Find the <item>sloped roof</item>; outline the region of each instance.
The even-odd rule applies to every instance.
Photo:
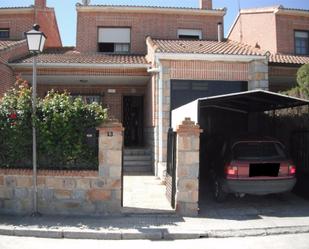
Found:
[[[232,55],[253,55],[262,56],[265,54],[260,50],[251,46],[232,41],[223,41],[223,42],[204,40],[169,40],[155,39],[147,38],[151,40],[156,52],[167,53],[181,53],[204,54],[209,54]]]
[[[305,64],[309,63],[309,56],[301,56],[289,55],[275,54],[271,54],[269,57],[269,62],[272,63],[289,64]]]
[[[92,53],[81,53],[77,51],[72,47],[65,47],[61,48],[53,48],[45,49],[44,53],[37,55],[37,63],[57,63],[61,64],[65,63],[70,64],[142,64],[147,64],[146,58],[142,55],[116,55],[112,54]],[[27,55],[29,56],[10,62],[13,63],[32,63],[32,55]]]
[[[155,9],[166,9],[191,10],[208,10],[221,11],[225,11],[225,9],[224,8],[210,9],[204,9],[192,7],[179,7],[167,6],[145,5],[122,5],[104,4],[99,4],[83,5],[79,3],[77,3],[76,6],[79,7],[85,7],[83,8],[92,7],[97,7],[118,8],[136,8]]]
[[[11,40],[0,40],[0,52],[7,49],[12,48],[16,46],[21,44],[26,43],[26,40],[13,41]]]

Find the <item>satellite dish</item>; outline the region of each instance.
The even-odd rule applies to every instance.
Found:
[[[83,5],[87,5],[86,6],[90,4],[90,0],[82,0]]]

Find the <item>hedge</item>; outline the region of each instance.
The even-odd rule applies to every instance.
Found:
[[[5,168],[32,168],[32,120],[35,124],[37,129],[37,134],[38,168],[49,169],[95,169],[98,165],[97,147],[95,143],[89,143],[89,138],[85,135],[91,131],[95,136],[95,127],[104,122],[107,118],[106,110],[101,107],[98,103],[87,104],[83,102],[81,98],[74,98],[68,93],[60,93],[50,90],[44,98],[37,98],[37,112],[35,118],[32,114],[32,108],[31,89],[26,81],[19,79],[16,83],[15,87],[8,91],[0,101],[0,167]]]

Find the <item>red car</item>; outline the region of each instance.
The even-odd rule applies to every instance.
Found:
[[[283,144],[277,140],[272,138],[243,138],[241,139],[235,139],[229,142],[225,141],[222,145],[220,154],[212,165],[211,169],[211,173],[213,181],[213,192],[215,200],[219,201],[223,201],[228,193],[232,193],[241,196],[246,194],[261,195],[288,192],[292,190],[296,182],[296,167],[288,157]]]

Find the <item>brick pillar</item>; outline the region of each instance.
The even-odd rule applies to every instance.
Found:
[[[202,131],[199,127],[199,125],[195,124],[190,118],[186,118],[177,128],[177,138],[176,165],[176,210],[180,215],[193,216],[198,216],[198,205],[199,183],[199,152],[200,134]]]
[[[200,9],[212,9],[212,0],[199,0],[200,2],[199,1],[200,5]]]
[[[35,7],[41,9],[47,8],[46,7],[46,0],[35,0]]]

